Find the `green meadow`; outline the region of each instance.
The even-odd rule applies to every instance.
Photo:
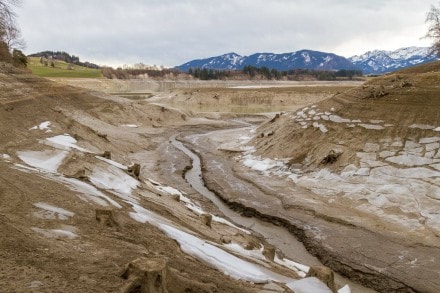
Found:
[[[65,62],[57,60],[53,60],[55,66],[53,67],[50,66],[50,59],[48,62],[48,67],[40,63],[40,57],[28,57],[28,69],[30,69],[34,75],[45,77],[81,78],[97,78],[102,77],[101,69],[93,69],[80,66],[76,65],[73,65],[73,69],[68,69],[69,64]]]

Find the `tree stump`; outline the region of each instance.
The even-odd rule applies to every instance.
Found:
[[[322,281],[325,284],[335,293],[337,292],[334,280],[334,274],[332,270],[327,267],[323,266],[312,266],[308,272],[306,276],[307,277],[315,277]]]
[[[212,219],[212,215],[210,214],[206,214],[206,213],[201,215],[201,220],[203,224],[211,228]]]
[[[104,151],[104,152],[101,156],[107,159],[111,159],[111,152],[109,151]]]
[[[167,279],[169,274],[167,260],[163,257],[149,257],[151,258],[141,257],[129,263],[121,275],[121,277],[129,281],[127,285],[122,288],[121,292],[126,293],[168,293],[167,284]]]
[[[96,220],[101,224],[110,227],[115,227],[119,225],[114,217],[113,212],[112,210],[101,209],[97,209],[95,210],[96,216]]]
[[[271,261],[274,261],[275,255],[275,249],[274,247],[270,245],[265,245],[267,246],[264,246],[263,254],[266,258],[267,259]]]
[[[132,174],[135,178],[139,178],[140,174],[140,170],[141,168],[140,164],[136,163],[134,164],[133,165],[128,167],[128,172]]]

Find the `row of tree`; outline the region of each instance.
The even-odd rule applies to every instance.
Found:
[[[38,57],[49,60],[56,60],[63,61],[67,63],[84,67],[98,69],[101,67],[97,65],[89,62],[81,62],[78,56],[72,55],[66,52],[62,51],[43,51],[41,52],[29,55],[29,57]]]
[[[202,68],[190,68],[188,72],[188,74],[189,74],[195,78],[202,80],[221,80],[231,76],[231,71]]]
[[[280,71],[275,69],[271,69],[267,67],[257,67],[249,65],[240,70],[233,71],[229,70],[221,70],[202,68],[190,68],[188,73],[195,78],[202,80],[219,80],[240,75],[246,75],[249,79],[260,78],[258,79],[277,80],[299,80],[307,78],[312,78],[318,80],[325,80],[348,79],[352,80],[353,78],[362,76],[362,70],[349,70],[327,71],[304,69],[297,69],[284,71]]]

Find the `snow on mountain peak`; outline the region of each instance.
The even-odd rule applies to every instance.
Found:
[[[414,65],[432,61],[436,59],[434,55],[430,53],[430,49],[426,47],[416,47],[406,47],[393,51],[379,50],[369,51],[361,55],[356,55],[348,58],[353,64],[361,69],[366,74],[381,74]]]

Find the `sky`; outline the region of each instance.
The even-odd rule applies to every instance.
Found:
[[[176,66],[191,60],[221,55],[232,51],[243,56],[259,52],[285,53],[305,49],[334,53],[346,57],[362,54],[371,50],[395,50],[399,48],[413,46],[429,46],[432,41],[422,38],[428,29],[424,19],[432,4],[438,4],[435,0],[215,0],[23,0],[17,10],[17,22],[26,43],[25,53],[29,54],[47,50],[64,51],[77,56],[83,61],[89,61],[102,65],[119,66],[125,64],[131,65],[140,62],[150,65]]]

